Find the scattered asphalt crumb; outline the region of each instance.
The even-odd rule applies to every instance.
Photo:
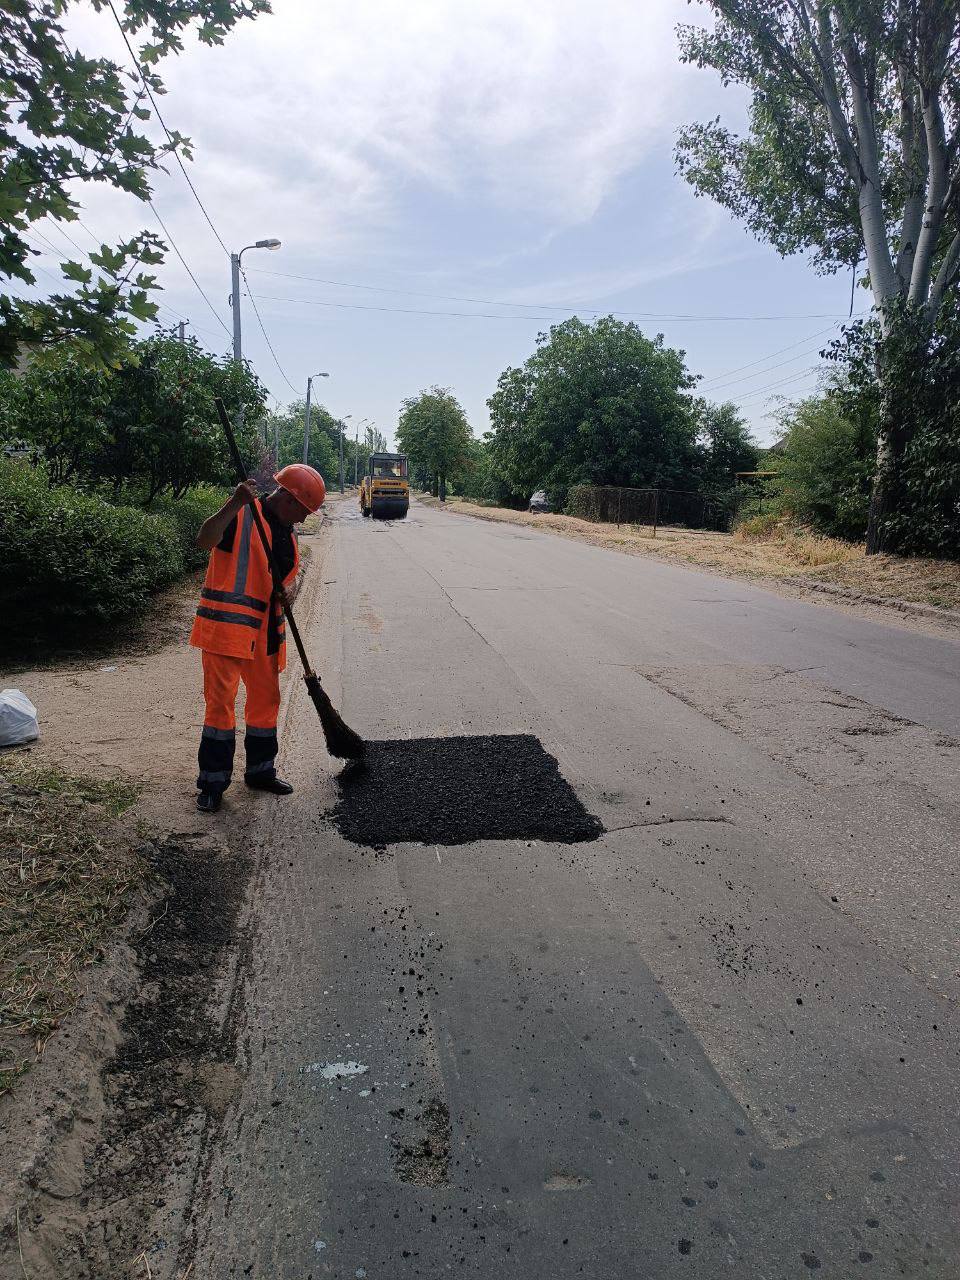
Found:
[[[678,1250],[681,1255],[688,1255],[692,1252],[693,1245],[691,1240],[682,1237],[678,1242]]]
[[[448,1183],[450,1151],[450,1124],[448,1107],[442,1099],[433,1098],[425,1105],[421,1114],[414,1118],[419,1135],[410,1141],[394,1137],[393,1144],[397,1152],[395,1166],[397,1179],[403,1183],[427,1187],[444,1186]]]
[[[588,813],[559,770],[558,763],[531,734],[529,735],[469,736],[367,742],[366,760],[343,771],[338,780],[340,795],[331,817],[341,833],[351,842],[381,850],[392,844],[406,842],[453,845],[480,840],[521,839],[566,843],[593,840],[604,832],[600,820]]]

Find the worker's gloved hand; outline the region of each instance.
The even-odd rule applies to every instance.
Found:
[[[253,503],[258,498],[256,480],[251,477],[237,486],[232,497],[232,503],[237,508]]]
[[[282,607],[289,607],[292,603],[293,593],[285,590],[282,587],[273,589],[273,601]]]

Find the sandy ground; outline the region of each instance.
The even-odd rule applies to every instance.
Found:
[[[150,882],[132,898],[127,926],[86,972],[77,1006],[47,1041],[41,1058],[0,1103],[0,1280],[58,1276],[78,1280],[144,1277],[151,1274],[136,1242],[143,1223],[163,1205],[158,1195],[173,1141],[200,1131],[197,1119],[184,1119],[192,1102],[215,1123],[235,1088],[222,1020],[211,1015],[216,989],[236,959],[234,925],[249,875],[242,836],[262,799],[235,784],[215,825],[194,808],[196,753],[203,712],[200,653],[187,644],[200,576],[164,595],[143,636],[119,635],[115,649],[98,642],[94,656],[69,655],[65,660],[1,673],[2,685],[21,688],[37,706],[42,735],[26,758],[73,775],[130,781],[141,787],[140,797],[112,832],[118,848],[152,868]],[[325,522],[315,521],[300,539],[305,562],[300,608],[310,613],[323,586]],[[286,705],[299,680],[299,665],[291,645],[283,687]],[[170,1073],[171,1054],[180,1066]]]
[[[455,498],[443,504],[421,494],[418,500],[429,506],[485,520],[532,527],[627,554],[655,557],[669,562],[687,564],[726,576],[746,578],[790,597],[814,599],[823,593],[832,606],[852,610],[862,616],[878,617],[895,611],[921,630],[960,628],[960,563],[888,556],[865,557],[861,547],[834,540],[806,536],[756,540],[734,535],[669,527],[660,529],[654,538],[651,528],[600,524],[565,515],[529,513],[482,506]]]

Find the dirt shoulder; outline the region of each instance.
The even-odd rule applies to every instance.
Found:
[[[801,597],[876,618],[878,614],[921,630],[960,630],[960,562],[864,555],[862,546],[807,534],[757,538],[668,527],[658,530],[655,538],[649,528],[597,524],[567,515],[535,514],[479,505],[455,498],[444,503],[418,494],[418,501],[437,509],[490,521],[524,525],[626,554],[652,557],[717,573],[751,580],[791,597]]]
[[[235,785],[213,822],[194,808],[196,753],[203,713],[200,653],[187,644],[198,584],[192,578],[164,596],[143,636],[118,635],[116,645],[8,671],[0,679],[24,691],[37,706],[42,737],[35,745],[0,755],[0,818],[8,823],[0,847],[4,1003],[0,1010],[5,1096],[0,1096],[0,1277],[57,1275],[67,1280],[109,1280],[113,1277],[172,1277],[164,1241],[177,1239],[181,1209],[206,1142],[237,1087],[232,1029],[213,1014],[221,986],[242,960],[238,927],[250,872],[242,835],[260,798]],[[323,521],[313,520],[301,543],[306,563],[298,611],[307,616],[321,587],[326,538]],[[299,682],[293,652],[283,690]]]

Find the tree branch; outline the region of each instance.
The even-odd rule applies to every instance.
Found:
[[[922,106],[928,157],[928,176],[924,215],[917,245],[908,297],[913,305],[923,305],[927,299],[933,267],[933,260],[942,231],[944,211],[943,207],[949,184],[946,163],[946,143],[944,122],[937,89],[929,86],[921,86]]]
[[[927,173],[927,163],[925,135],[917,126],[918,102],[907,68],[901,64],[897,73],[901,99],[901,161],[903,166],[905,195],[896,267],[901,293],[906,293],[912,276],[913,264],[924,211],[924,185],[919,176]]]
[[[931,323],[935,320],[947,292],[955,282],[960,264],[960,231],[954,237],[945,255],[936,278],[930,290],[929,297],[926,304],[927,315]]]
[[[851,30],[842,26],[843,57],[849,78],[857,136],[857,148],[863,180],[858,193],[862,231],[874,296],[879,304],[883,304],[900,295],[899,281],[894,268],[887,230],[880,183],[879,155],[875,113],[867,91],[866,79],[858,46]],[[821,7],[821,14],[829,9],[824,3]]]

